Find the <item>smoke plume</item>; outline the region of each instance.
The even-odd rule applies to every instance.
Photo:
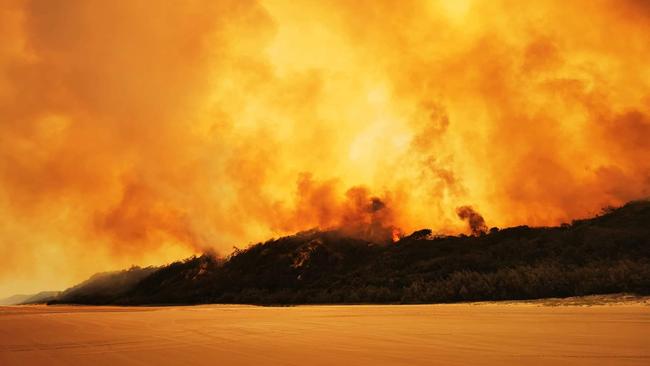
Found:
[[[457,214],[460,219],[467,222],[472,235],[479,236],[487,233],[488,228],[483,217],[476,211],[470,206],[461,206],[456,209]]]

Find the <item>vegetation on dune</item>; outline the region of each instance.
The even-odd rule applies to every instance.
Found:
[[[548,228],[515,227],[476,236],[432,237],[429,230],[418,231],[394,244],[381,245],[344,236],[335,231],[322,232],[314,230],[257,244],[223,259],[208,255],[194,257],[159,268],[136,268],[93,278],[59,295],[52,303],[113,304],[131,305],[144,304],[246,303],[261,304],[354,303],[411,303],[546,298],[625,292],[650,295],[650,201],[636,201],[617,209],[610,209],[595,218],[575,221],[570,225]]]

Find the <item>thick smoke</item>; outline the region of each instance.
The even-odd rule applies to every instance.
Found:
[[[61,288],[99,271],[165,262],[213,247],[218,251],[314,227],[337,228],[377,241],[399,228],[408,232],[430,226],[435,234],[453,234],[466,231],[454,209],[471,201],[495,226],[556,224],[598,212],[599,208],[650,195],[650,76],[648,72],[650,17],[644,1],[573,2],[546,0],[533,2],[456,0],[388,2],[376,1],[285,1],[221,0],[181,2],[52,0],[48,1],[8,0],[0,9],[0,252],[0,293]]]
[[[487,233],[488,228],[483,217],[476,211],[470,206],[461,206],[456,209],[457,214],[460,219],[467,222],[472,235],[479,236]]]
[[[339,183],[332,181],[317,181],[309,174],[302,174],[298,182],[296,204],[282,217],[278,217],[278,223],[280,231],[289,232],[301,230],[310,225],[314,225],[322,229],[340,230],[345,235],[380,243],[391,241],[393,233],[396,229],[394,213],[391,207],[392,203],[389,194],[383,197],[373,196],[366,187],[358,186],[347,189],[344,193],[340,191]],[[284,211],[278,208],[278,213]]]

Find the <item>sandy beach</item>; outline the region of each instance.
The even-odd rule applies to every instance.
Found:
[[[330,306],[262,307],[221,305],[174,307],[126,307],[33,306],[0,308],[0,366],[18,365],[241,365],[496,365],[518,364],[535,365],[647,365],[650,360],[650,308],[645,303],[585,306],[548,306],[534,303],[474,304],[396,306]]]

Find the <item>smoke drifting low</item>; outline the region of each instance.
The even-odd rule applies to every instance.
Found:
[[[235,0],[176,2],[46,1],[6,0],[0,10],[0,257],[0,294],[63,287],[99,271],[166,262],[211,248],[223,253],[240,245],[315,227],[339,227],[352,235],[378,240],[429,226],[435,234],[471,233],[455,209],[468,204],[479,207],[492,226],[551,225],[596,213],[603,207],[650,195],[650,43],[650,11],[644,0],[575,2],[546,0],[530,3],[507,1],[355,1],[308,2]]]

